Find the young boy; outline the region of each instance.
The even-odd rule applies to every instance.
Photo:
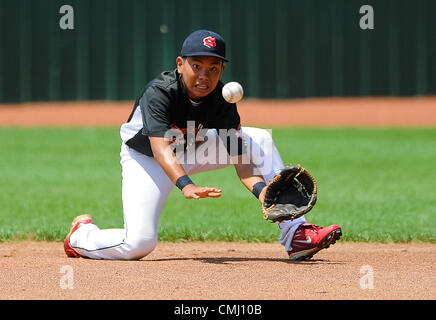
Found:
[[[220,80],[225,67],[226,57],[224,40],[219,34],[206,30],[197,30],[189,35],[183,43],[181,55],[176,58],[176,70],[164,72],[147,84],[137,99],[128,121],[121,126],[122,197],[124,216],[124,229],[100,229],[94,224],[90,215],[80,215],[73,220],[70,231],[64,242],[65,253],[70,257],[85,257],[95,259],[139,259],[152,252],[158,241],[158,221],[163,207],[173,187],[177,185],[186,199],[197,199],[209,197],[218,198],[223,193],[220,189],[210,186],[199,186],[192,181],[189,175],[219,169],[233,164],[242,183],[263,203],[266,185],[284,166],[281,158],[268,131],[264,129],[241,127],[236,105],[225,101],[221,93],[223,84]],[[307,223],[302,217],[291,221],[277,223],[281,233],[280,242],[285,248],[291,260],[302,260],[310,258],[318,251],[327,247],[341,237],[341,228],[336,225],[323,228]]]

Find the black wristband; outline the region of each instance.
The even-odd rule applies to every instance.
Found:
[[[192,180],[190,179],[188,175],[184,175],[184,176],[179,177],[176,182],[176,186],[181,190],[187,185],[192,184],[194,184]]]
[[[252,193],[257,197],[255,198],[259,198],[259,196],[264,187],[267,185],[265,182],[258,182],[254,184],[252,189]]]

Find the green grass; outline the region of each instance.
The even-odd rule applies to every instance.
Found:
[[[344,232],[343,239],[353,241],[405,242],[414,241],[436,242],[436,129],[273,129],[273,138],[285,162],[300,163],[314,175],[319,185],[318,205],[306,216],[308,221],[319,225],[340,224]],[[118,128],[90,129],[16,129],[2,128],[0,132],[0,240],[27,239],[61,241],[68,231],[72,218],[81,213],[91,213],[101,228],[122,227],[121,170],[119,162],[120,141]],[[177,189],[172,192],[161,216],[159,227],[159,237],[161,241],[215,240],[240,241],[277,241],[279,234],[277,226],[263,220],[259,203],[240,183],[233,168],[229,168],[192,176],[197,184],[215,186],[223,188],[223,195],[220,199],[185,200]]]

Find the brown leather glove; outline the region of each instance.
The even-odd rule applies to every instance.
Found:
[[[290,166],[286,167],[269,182],[267,186],[264,202],[262,206],[262,210],[264,214],[264,218],[273,222],[287,220],[293,220],[302,216],[310,211],[316,203],[317,197],[317,184],[314,178],[309,174],[307,170],[299,166]]]

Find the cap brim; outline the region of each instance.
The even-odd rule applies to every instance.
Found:
[[[213,53],[209,52],[205,51],[207,52],[195,52],[183,55],[186,56],[212,56],[217,57],[227,62],[229,62],[229,60],[220,55]]]

